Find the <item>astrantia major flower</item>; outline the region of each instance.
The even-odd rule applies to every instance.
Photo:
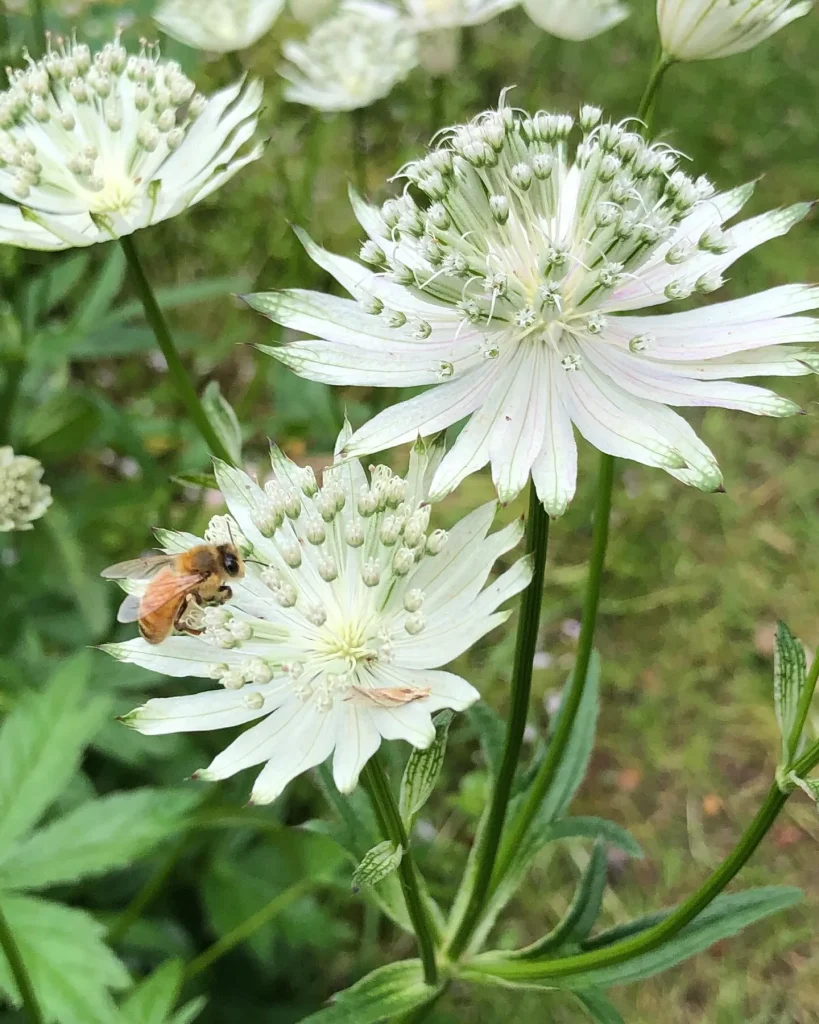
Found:
[[[724,57],[749,50],[794,20],[807,14],[813,8],[810,0],[793,3],[789,0],[657,0],[657,16],[663,52],[668,59],[687,61]]]
[[[496,608],[527,585],[531,574],[528,558],[521,559],[485,588],[494,561],[515,546],[522,535],[520,522],[487,536],[495,512],[494,502],[473,511],[448,533],[431,528],[427,489],[443,450],[417,443],[413,451],[406,480],[383,466],[372,467],[370,478],[354,459],[325,471],[321,488],[311,470],[300,468],[273,448],[273,474],[262,487],[241,471],[218,463],[215,471],[231,515],[212,520],[206,539],[237,541],[248,559],[244,579],[234,583],[231,603],[201,611],[201,636],[174,636],[154,647],[139,639],[106,647],[114,656],[172,676],[206,676],[217,688],[189,696],[153,699],[127,716],[127,724],[146,734],[209,730],[258,722],[230,744],[199,777],[216,781],[265,762],[251,793],[254,803],[272,802],[292,778],[333,756],[333,775],[340,790],[349,792],[382,739],[402,739],[422,749],[435,737],[430,714],[442,708],[463,709],[479,697],[475,688],[458,676],[440,669],[510,615]],[[179,552],[200,541],[195,537],[162,531],[159,538],[168,551]],[[339,439],[339,449],[350,437],[346,430]]]
[[[33,529],[32,522],[41,517],[52,503],[51,491],[49,487],[41,483],[43,468],[39,461],[31,457],[16,455],[10,446],[0,447],[0,532]]]
[[[419,32],[433,32],[443,29],[449,29],[482,24],[517,4],[519,0],[405,0],[404,5],[415,29]]]
[[[261,146],[246,147],[255,132],[262,85],[237,83],[206,99],[174,61],[161,61],[156,48],[144,46],[139,54],[130,56],[117,38],[93,55],[84,43],[64,42],[24,69],[10,72],[8,89],[0,95],[0,192],[13,203],[0,205],[0,242],[34,249],[55,250],[107,241],[169,218],[206,197],[261,153]]]
[[[678,154],[665,144],[649,143],[630,123],[605,124],[598,109],[584,106],[579,115],[580,141],[572,144],[573,118],[541,112],[532,116],[503,107],[446,132],[440,144],[401,171],[411,187],[378,209],[352,197],[359,221],[369,236],[359,255],[369,268],[327,252],[304,239],[310,253],[356,300],[294,290],[247,297],[251,305],[275,321],[312,337],[264,349],[303,376],[334,384],[377,386],[438,385],[381,413],[355,433],[345,451],[352,455],[381,450],[470,418],[431,481],[431,498],[441,498],[468,474],[491,462],[493,479],[503,502],[518,494],[531,474],[541,500],[552,516],[563,513],[575,490],[576,446],[573,428],[603,452],[662,468],[684,482],[709,491],[721,485],[716,458],[671,406],[720,406],[780,417],[798,410],[794,403],[761,388],[723,380],[732,377],[805,374],[816,366],[816,357],[803,347],[819,336],[819,321],[786,316],[819,306],[819,289],[794,284],[733,301],[666,315],[633,316],[631,311],[714,292],[730,264],[760,243],[784,233],[810,209],[805,203],[724,227],[752,194],[751,184],[719,194],[704,177],[693,179],[678,167]]]
[[[541,28],[557,37],[573,41],[582,41],[598,35],[617,25],[629,15],[629,8],[618,0],[523,0],[522,5],[530,18]]]
[[[366,0],[350,0],[333,16],[319,24],[304,42],[287,41],[281,50],[289,63],[280,68],[281,75],[290,83],[285,90],[285,97],[290,101],[307,105],[322,111],[346,111],[365,107],[388,94],[397,83],[405,79],[418,62],[418,43],[409,20],[387,5]]]
[[[284,0],[168,0],[164,0],[154,13],[154,19],[160,28],[170,36],[194,48],[215,53],[224,53],[246,49],[259,40],[272,26],[284,6]]]

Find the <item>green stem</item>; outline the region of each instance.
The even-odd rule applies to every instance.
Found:
[[[545,755],[529,788],[524,802],[505,834],[493,875],[493,891],[504,876],[518,848],[538,811],[559,767],[572,733],[576,716],[583,694],[592,652],[603,570],[608,539],[610,511],[614,474],[614,457],[601,453],[591,553],[576,661],[568,690],[564,697],[554,734],[549,743]]]
[[[368,151],[366,133],[366,114],[362,108],[356,108],[351,113],[352,147],[353,151],[354,173],[357,191],[362,196],[366,195],[367,181],[367,161]]]
[[[0,947],[7,961],[26,1014],[30,1024],[44,1024],[44,1019],[31,980],[12,931],[0,908]]]
[[[190,980],[200,974],[221,957],[246,940],[294,901],[305,895],[317,885],[314,879],[304,878],[284,890],[248,918],[222,936],[212,945],[188,964],[185,968],[184,974],[185,980]]]
[[[709,877],[698,890],[665,919],[637,936],[594,951],[552,960],[510,962],[508,971],[505,964],[493,964],[492,972],[508,978],[545,980],[564,977],[594,969],[615,965],[655,950],[675,936],[701,913],[725,888],[747,862],[771,827],[790,794],[782,793],[775,784],[770,790],[762,806],[746,830],[736,848]]]
[[[538,635],[550,520],[537,496],[534,484],[530,482],[529,507],[526,528],[526,550],[533,562],[533,577],[522,597],[517,633],[511,688],[512,692],[511,712],[507,724],[502,759],[494,789],[490,808],[477,857],[477,870],[469,901],[448,950],[448,955],[454,959],[464,950],[480,917],[491,880],[500,842],[523,739],[529,704],[534,657]]]
[[[819,676],[819,652],[813,660],[807,675],[806,684],[801,694],[792,731],[788,739],[788,759],[791,763],[796,754],[813,698]]]
[[[637,117],[644,121],[648,129],[650,125],[654,102],[658,88],[666,71],[673,62],[670,58],[663,54],[661,47],[658,47],[651,72],[637,111]]]
[[[110,945],[121,941],[129,930],[141,917],[144,912],[159,894],[191,841],[191,833],[185,833],[171,848],[168,853],[129,904],[114,921],[107,932],[106,940]]]
[[[369,760],[362,774],[362,780],[368,792],[384,835],[404,851],[398,870],[404,896],[419,948],[426,983],[433,986],[438,985],[438,973],[432,923],[430,921],[420,888],[407,833],[385,771],[377,753]]]
[[[178,395],[186,407],[191,420],[208,446],[212,454],[231,465],[233,461],[212,426],[197,394],[190,381],[142,265],[132,235],[126,235],[119,239],[128,263],[133,283],[144,309],[146,317],[168,366],[168,372]]]

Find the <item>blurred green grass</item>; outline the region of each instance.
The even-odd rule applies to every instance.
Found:
[[[775,382],[777,389],[800,402],[809,415],[774,421],[716,410],[689,416],[724,467],[726,494],[702,495],[657,472],[621,462],[598,637],[603,663],[603,705],[597,749],[575,812],[604,814],[631,828],[646,850],[645,862],[612,866],[613,895],[606,905],[606,920],[619,920],[684,897],[730,848],[769,786],[778,741],[771,702],[771,643],[774,620],[782,617],[809,646],[819,643],[815,596],[819,553],[816,382],[808,378]],[[267,154],[200,207],[139,237],[158,286],[230,276],[256,280],[261,288],[328,284],[301,253],[286,221],[296,219],[326,246],[352,255],[359,237],[345,193],[352,171],[349,122],[284,104],[275,75],[280,40],[300,28],[287,18],[247,56],[247,68],[267,80]],[[817,196],[818,22],[812,14],[747,55],[670,69],[655,112],[655,128],[720,187],[760,178],[750,212]],[[133,478],[122,469],[123,440],[95,420],[66,443],[34,445],[90,569],[147,544],[153,525],[195,525],[204,510],[168,482],[169,473],[204,465],[204,451],[177,420],[169,388],[143,356],[66,363],[49,385],[100,391],[132,419],[140,458]],[[819,942],[814,938],[819,894],[816,860],[819,820],[805,798],[797,794],[741,878],[741,884],[793,883],[805,889],[805,905],[648,982],[617,991],[615,999],[629,1024],[771,1024],[819,1021]],[[470,33],[465,60],[445,89],[445,116],[454,123],[497,101],[501,88],[515,84],[512,101],[521,107],[575,110],[580,102],[597,102],[618,119],[635,111],[654,50],[653,4],[638,0],[631,20],[589,44],[570,44],[544,36],[517,10]],[[322,387],[298,380],[250,346],[270,339],[273,328],[226,295],[173,312],[175,329],[190,334],[189,356],[201,378],[215,376],[244,421],[250,458],[261,466],[267,436],[321,464],[333,441],[335,407]],[[580,612],[596,457],[584,449],[578,497],[552,533],[532,724],[544,729],[547,703],[562,683],[572,659],[572,622]],[[53,601],[55,567],[31,574],[46,533],[40,529],[20,542],[20,562],[8,572],[15,595],[6,608],[8,652],[22,685],[30,665],[90,639],[67,618],[70,600]],[[366,114],[369,194],[379,200],[389,193],[388,179],[429,137],[430,84],[420,70]],[[720,299],[785,282],[819,280],[816,220],[810,220],[740,261]],[[564,853],[540,863],[498,930],[504,945],[538,937],[566,905],[576,867]],[[520,1021],[584,1019],[563,997],[455,990],[434,1014],[438,1022],[490,1023],[512,1012]],[[469,837],[469,810],[479,798],[471,740],[450,744],[442,793],[430,814],[451,845],[453,871]],[[338,931],[336,947],[310,948],[318,988],[255,1020],[290,1020],[366,967],[357,945],[358,919],[352,932]],[[495,708],[505,710],[513,623],[462,666]],[[105,779],[128,786],[147,771],[174,779],[197,757],[185,740],[164,750],[165,763],[145,768],[157,745],[134,741],[134,763],[106,769]],[[204,86],[228,82],[231,69],[172,44],[168,48]],[[483,474],[469,480],[445,503],[444,520],[492,496]],[[301,782],[287,806],[296,821],[322,810],[309,782]],[[340,396],[355,421],[362,421],[374,396],[352,390]],[[210,1021],[232,1020],[219,995],[224,973],[212,984]],[[381,933],[380,956],[407,955],[409,946]],[[170,908],[189,899],[187,890],[169,892]],[[6,249],[0,259],[7,270],[22,258]],[[440,872],[440,842],[426,859]],[[108,256],[102,248],[91,255],[96,267]],[[102,752],[121,741],[113,731]],[[120,668],[105,666],[106,682]],[[46,255],[26,258],[45,267]]]

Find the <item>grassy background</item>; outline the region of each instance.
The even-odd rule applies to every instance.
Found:
[[[597,749],[574,811],[603,814],[630,828],[647,851],[642,863],[613,863],[604,920],[612,923],[685,896],[730,848],[770,784],[778,742],[771,702],[771,647],[774,622],[782,617],[809,646],[819,643],[815,599],[819,438],[813,378],[777,383],[809,413],[783,422],[714,410],[690,416],[724,467],[726,494],[702,496],[659,472],[621,462],[597,642],[603,658],[603,705]],[[103,565],[147,546],[153,525],[198,527],[214,509],[209,496],[171,482],[173,475],[206,467],[205,449],[180,416],[110,245],[91,250],[83,286],[25,332],[26,373],[8,433],[15,447],[41,458],[58,504],[31,534],[3,538],[5,593],[0,610],[0,699],[7,705],[68,652],[116,635],[113,595],[93,577]],[[249,346],[271,339],[272,327],[228,297],[250,286],[327,285],[297,248],[286,221],[298,220],[329,248],[353,254],[359,235],[344,193],[352,172],[349,119],[323,116],[281,101],[276,71],[280,41],[305,30],[288,15],[243,61],[266,80],[266,155],[200,207],[137,238],[157,286],[191,286],[169,315],[199,379],[216,378],[243,420],[248,462],[262,466],[267,436],[321,466],[333,442],[339,396],[295,378]],[[819,25],[813,14],[746,56],[670,69],[657,106],[654,127],[693,159],[692,167],[724,187],[759,177],[751,212],[816,196]],[[644,984],[617,991],[614,998],[629,1024],[786,1024],[819,1020],[819,945],[813,937],[819,894],[815,852],[819,822],[807,799],[797,794],[742,877],[743,884],[796,883],[805,889],[805,905]],[[205,1022],[294,1021],[374,964],[411,949],[358,901],[324,892],[306,898],[195,982],[210,997]],[[444,89],[445,117],[456,122],[495,102],[501,88],[515,83],[514,102],[523,107],[574,111],[580,102],[597,102],[619,119],[636,108],[655,45],[652,4],[636,0],[630,21],[586,45],[560,42],[535,30],[520,10],[469,33],[462,63]],[[118,949],[137,975],[171,952],[194,955],[303,868],[284,841],[257,841],[239,829],[189,842],[159,896]],[[588,551],[595,455],[584,449],[578,497],[552,533],[532,720],[538,732],[571,663]],[[110,724],[87,757],[82,779],[100,793],[150,782],[177,782],[221,746],[222,737],[143,739]],[[453,734],[441,791],[428,810],[439,839],[420,854],[443,893],[451,890],[486,789],[474,739],[463,725]],[[385,181],[430,134],[431,84],[421,69],[366,114],[368,193],[379,200],[390,193]],[[574,847],[543,859],[501,923],[497,941],[508,946],[538,937],[565,909],[584,849]],[[816,222],[810,220],[738,263],[721,298],[781,283],[819,279]],[[437,1023],[582,1019],[565,998],[456,990],[436,1010]],[[63,258],[0,249],[6,332],[0,348],[6,378],[18,353],[16,314],[29,282]],[[514,622],[461,666],[495,708],[504,712]],[[116,878],[73,894],[105,918],[120,912],[160,862],[163,852]],[[109,662],[99,655],[97,686],[115,692],[121,710],[179,686]],[[293,824],[325,812],[310,779],[301,779],[269,813]],[[172,43],[167,48],[204,87],[229,82],[232,69]],[[452,518],[492,495],[489,479],[479,474],[446,501],[441,519]],[[127,10],[144,17],[146,5],[91,5],[77,18],[86,32],[104,37],[112,18]],[[378,397],[354,389],[340,396],[355,422],[362,422]],[[244,777],[224,785],[221,799],[241,806],[250,784]],[[10,18],[7,59],[14,59],[26,19]],[[96,295],[99,305],[78,326],[78,311]]]

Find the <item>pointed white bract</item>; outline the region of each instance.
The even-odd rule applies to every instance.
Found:
[[[536,25],[553,35],[571,41],[583,41],[594,37],[612,28],[629,16],[629,8],[618,0],[523,0],[522,5],[528,15]]]
[[[10,71],[9,89],[0,94],[0,193],[12,201],[0,207],[0,242],[33,249],[59,250],[107,241],[169,218],[205,198],[245,165],[261,156],[262,146],[252,144],[262,95],[261,83],[238,82],[208,98],[195,91],[195,86],[175,62],[160,60],[157,49],[144,46],[138,55],[129,55],[117,38],[93,55],[85,44],[66,41],[23,70]]]
[[[283,9],[285,0],[168,0],[164,0],[154,13],[154,19],[159,27],[170,36],[196,49],[218,53],[234,52],[248,48],[269,31]]]
[[[286,99],[326,112],[345,111],[366,107],[388,94],[397,83],[405,79],[418,62],[417,39],[409,20],[387,5],[367,0],[349,0],[335,15],[320,23],[303,42],[288,41],[281,48],[288,62],[279,71],[289,84],[285,89]]]
[[[597,108],[581,108],[577,130],[571,117],[540,112],[530,116],[503,106],[446,132],[437,147],[401,171],[414,188],[376,208],[353,196],[354,209],[366,234],[359,263],[333,255],[302,236],[309,254],[353,296],[347,299],[298,290],[247,296],[247,302],[272,320],[310,337],[263,349],[304,377],[333,384],[385,387],[433,385],[432,389],[384,411],[356,432],[345,449],[350,456],[377,451],[469,421],[434,475],[430,497],[439,499],[488,462],[502,502],[514,498],[531,476],[548,513],[561,515],[574,493],[577,459],[574,430],[603,452],[661,468],[704,491],[721,487],[716,458],[671,406],[718,406],[778,417],[798,411],[796,404],[768,390],[724,378],[806,374],[817,367],[817,357],[805,346],[819,337],[819,320],[790,315],[819,307],[819,288],[793,284],[725,303],[668,314],[633,315],[635,310],[715,292],[728,268],[746,251],[787,231],[809,211],[808,203],[777,210],[727,227],[752,193],[751,185],[718,194],[704,176],[694,179],[678,167],[679,155],[666,144],[647,142],[633,122],[606,124]]]
[[[51,488],[41,483],[44,470],[40,462],[32,457],[16,455],[11,447],[3,445],[0,449],[0,532],[19,530],[29,530],[33,528],[33,521],[41,517],[52,503]]]
[[[811,0],[800,0],[794,4],[789,0],[657,0],[657,16],[663,52],[667,58],[684,61],[719,58],[749,50],[793,21],[807,14],[813,6]]]
[[[519,521],[489,536],[496,503],[476,509],[449,532],[430,528],[429,483],[443,455],[441,446],[416,443],[406,479],[379,465],[368,476],[357,461],[349,460],[325,471],[321,488],[311,470],[299,467],[273,448],[273,475],[261,486],[239,470],[217,463],[216,474],[231,515],[212,520],[206,539],[219,542],[233,538],[250,560],[229,604],[200,611],[202,636],[173,636],[154,647],[139,639],[106,647],[116,657],[168,675],[209,677],[218,688],[188,696],[154,699],[125,717],[129,725],[146,734],[209,730],[258,722],[234,740],[198,777],[222,780],[247,767],[265,764],[253,788],[252,801],[270,803],[293,777],[333,756],[333,774],[340,791],[352,790],[365,763],[385,739],[402,739],[422,749],[435,738],[431,714],[445,707],[460,711],[479,697],[468,682],[442,668],[509,616],[498,607],[528,584],[532,570],[524,557],[486,587],[494,561],[517,544],[523,531]],[[167,551],[182,551],[198,538],[163,531],[159,537]],[[127,590],[136,591],[145,581],[125,581]],[[339,450],[350,440],[347,427],[339,438]]]

